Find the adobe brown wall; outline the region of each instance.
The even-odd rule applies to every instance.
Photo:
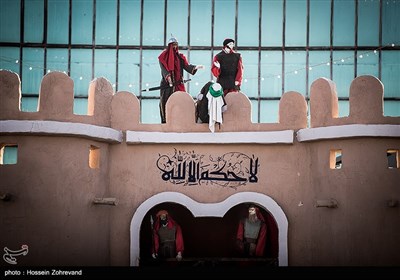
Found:
[[[109,209],[91,204],[92,199],[98,196],[102,197],[107,194],[109,186],[108,165],[108,145],[83,139],[67,137],[21,136],[1,136],[0,143],[18,143],[18,162],[14,165],[0,165],[0,187],[1,193],[10,193],[12,197],[11,201],[1,201],[0,205],[1,229],[0,248],[6,247],[12,250],[20,249],[21,245],[25,244],[29,246],[29,252],[27,256],[18,258],[18,265],[106,265],[110,263],[109,253]],[[90,145],[97,145],[102,151],[100,169],[90,169],[88,163]],[[6,264],[2,259],[2,265]]]
[[[400,212],[399,207],[387,207],[388,199],[400,200],[400,169],[387,169],[386,150],[400,148],[399,137],[367,137],[299,142],[295,140],[290,144],[128,144],[125,139],[119,143],[68,136],[22,133],[9,133],[0,131],[0,143],[18,143],[18,163],[14,165],[0,165],[0,193],[12,193],[12,201],[0,201],[0,248],[19,248],[23,244],[29,245],[29,255],[18,258],[18,265],[130,265],[130,226],[134,213],[143,202],[160,192],[169,191],[180,192],[201,203],[219,202],[238,192],[257,192],[271,197],[283,210],[288,220],[288,253],[289,265],[299,266],[330,265],[400,265],[398,234],[400,227],[398,220]],[[194,120],[195,105],[192,98],[185,92],[176,92],[167,103],[167,124],[143,124],[139,123],[140,107],[136,95],[126,92],[113,93],[111,85],[102,77],[91,83],[89,103],[91,116],[72,115],[73,82],[63,73],[50,73],[44,77],[40,91],[41,99],[38,113],[19,112],[19,79],[17,75],[6,71],[0,71],[0,120],[54,120],[64,122],[91,124],[123,131],[196,132],[209,132],[207,124],[196,124]],[[218,156],[228,152],[238,152],[259,157],[258,182],[241,186],[236,189],[206,185],[187,187],[163,181],[155,164],[160,154],[172,154],[174,149]],[[311,87],[311,127],[341,126],[348,124],[400,124],[400,117],[384,117],[376,103],[365,100],[366,95],[373,100],[382,100],[383,87],[375,77],[363,76],[353,81],[350,98],[350,117],[336,119],[337,99],[333,82],[320,78]],[[224,115],[224,124],[215,132],[275,131],[307,129],[307,104],[300,93],[288,92],[283,95],[280,104],[280,123],[259,124],[251,123],[251,105],[247,97],[240,93],[227,95],[228,110]],[[342,149],[343,168],[335,171],[329,168],[329,149]],[[90,144],[100,148],[100,169],[90,169],[88,163]],[[315,207],[316,199],[337,199],[339,206],[333,209]],[[119,201],[117,206],[92,204],[94,197],[114,197]],[[368,92],[365,96],[359,92]]]
[[[289,222],[289,261],[290,265],[323,265],[366,266],[389,265],[399,265],[400,259],[398,252],[399,247],[397,231],[399,230],[396,220],[400,213],[399,208],[390,208],[387,204],[390,199],[398,199],[400,194],[399,189],[399,170],[387,169],[386,151],[392,147],[399,147],[399,139],[385,139],[385,141],[370,138],[368,139],[326,141],[302,144],[302,148],[309,157],[304,159],[303,166],[309,166],[308,174],[309,181],[299,186],[298,200],[302,200],[304,205],[296,208],[293,202],[292,207],[285,208]],[[329,149],[342,149],[342,169],[329,169]],[[332,209],[314,207],[316,200],[331,198],[337,200],[338,208]]]

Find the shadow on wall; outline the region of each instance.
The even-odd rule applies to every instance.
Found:
[[[181,226],[185,248],[183,256],[184,262],[188,265],[195,265],[201,262],[211,261],[214,265],[219,262],[235,264],[235,259],[242,260],[241,256],[236,248],[236,237],[239,221],[247,216],[249,203],[240,204],[233,207],[222,218],[216,217],[202,217],[194,218],[190,211],[182,205],[168,202],[159,204],[152,208],[145,216],[141,226],[140,235],[140,266],[147,266],[160,265],[160,261],[156,263],[151,257],[152,245],[151,215],[155,222],[157,212],[161,210],[167,210],[170,216]],[[259,207],[266,221],[267,227],[267,239],[262,264],[264,265],[269,264],[277,265],[278,253],[278,229],[275,220],[269,212]],[[170,264],[177,263],[172,258]]]

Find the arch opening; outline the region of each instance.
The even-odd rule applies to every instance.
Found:
[[[170,192],[165,192],[156,195],[143,202],[133,216],[131,223],[131,265],[136,266],[158,265],[159,263],[151,259],[152,234],[150,218],[155,219],[155,213],[162,209],[167,210],[173,219],[181,226],[183,234],[185,247],[184,254],[185,265],[190,265],[199,260],[209,259],[214,260],[224,260],[224,264],[232,264],[241,257],[235,245],[237,228],[240,219],[244,217],[249,203],[254,203],[258,206],[266,221],[267,227],[267,239],[263,259],[263,265],[287,266],[287,219],[279,205],[269,197],[263,194],[248,192],[244,192],[233,195],[220,203],[199,203],[180,193]]]

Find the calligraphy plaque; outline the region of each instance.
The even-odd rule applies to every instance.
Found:
[[[250,156],[240,152],[229,152],[218,156],[198,154],[194,151],[183,151],[175,149],[174,153],[170,155],[166,154],[160,154],[156,164],[157,167],[160,171],[162,180],[170,182],[174,184],[181,184],[185,186],[198,185],[214,185],[224,187],[234,188],[251,183],[257,183],[258,179],[257,174],[260,166],[259,161],[254,155]]]

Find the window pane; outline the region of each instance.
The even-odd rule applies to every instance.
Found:
[[[309,28],[310,32],[309,37],[309,46],[330,46],[330,16],[331,18],[330,11],[331,11],[330,6],[330,1],[311,0],[310,3]]]
[[[158,86],[160,85],[161,77],[161,71],[158,59],[159,54],[160,55],[161,51],[157,50],[143,50],[142,57],[142,89]],[[155,96],[160,97],[160,91],[156,90],[142,93],[147,96]]]
[[[88,1],[72,0],[72,31],[71,29],[72,35],[72,44],[92,44],[93,15],[93,1]]]
[[[87,115],[88,103],[88,99],[86,98],[74,98],[74,104],[73,113],[77,115]]]
[[[118,91],[128,91],[134,93],[137,97],[140,93],[139,77],[140,73],[140,50],[119,50],[118,67]]]
[[[378,78],[379,76],[379,59],[378,52],[376,51],[363,51],[365,52],[360,51],[358,52],[357,63],[357,76],[364,75],[372,75]]]
[[[381,80],[384,85],[384,97],[395,97],[399,98],[400,96],[400,52],[398,51],[382,51],[382,76]]]
[[[251,100],[251,106],[252,110],[251,115],[251,122],[254,123],[258,123],[258,101],[256,100]]]
[[[44,64],[43,66],[44,58],[44,50],[40,48],[23,48],[23,60],[22,79],[21,77],[22,85],[22,93],[35,94],[39,95],[39,90],[41,81],[43,77],[44,71]]]
[[[344,101],[340,100],[342,101],[338,101],[338,114],[339,116],[337,117],[345,117],[349,116],[349,101]]]
[[[20,64],[19,56],[19,48],[15,47],[0,47],[0,69],[3,69],[12,71],[18,74],[19,74],[19,62]]]
[[[285,81],[284,92],[292,91],[296,91],[301,94],[306,95],[306,89],[305,84],[306,78],[306,68],[305,70],[306,62],[306,51],[285,51]]]
[[[1,0],[0,3],[0,42],[20,42],[20,1],[12,0]]]
[[[264,0],[262,2],[262,19],[261,46],[282,46],[283,20],[283,0],[270,1]]]
[[[384,101],[384,115],[387,116],[399,117],[400,115],[400,106],[399,101]]]
[[[207,46],[211,45],[211,0],[205,0],[201,1],[191,1],[190,28],[190,46]]]
[[[16,144],[15,146],[7,145],[3,146],[2,144],[0,151],[1,150],[0,152],[2,152],[0,165],[11,164],[16,164],[17,162],[18,156],[18,147]]]
[[[116,18],[117,14],[116,10],[117,8],[117,1],[101,0],[96,0],[96,18],[95,41],[97,45],[116,45],[116,26],[117,22]]]
[[[382,11],[383,9],[382,16],[382,45],[389,45],[393,43],[399,44],[400,24],[400,1],[382,1]]]
[[[260,113],[261,111],[260,118],[260,122],[263,123],[277,123],[279,120],[279,102],[281,101],[275,100],[270,100],[264,101],[263,99],[260,103]]]
[[[368,46],[379,45],[379,5],[380,0],[372,0],[368,1],[358,1],[358,46]]]
[[[164,0],[153,0],[151,1],[143,1],[144,5],[143,12],[143,45],[153,45],[160,46],[164,45]],[[168,40],[171,34],[167,34],[167,38]]]
[[[69,31],[68,33],[69,23],[69,0],[48,0],[48,11],[47,18],[48,16],[47,31],[47,43],[62,44],[68,44],[68,37]]]
[[[38,111],[37,106],[38,108],[38,97],[22,97],[21,100],[21,111],[26,112],[36,112]]]
[[[242,59],[244,67],[243,80],[242,79],[241,91],[249,97],[257,97],[258,95],[258,51],[245,51],[241,52],[242,55]]]
[[[235,1],[215,0],[214,24],[214,46],[222,46],[224,39],[229,38],[235,39],[235,16],[236,10],[235,5]]]
[[[95,78],[105,77],[111,84],[115,92],[116,82],[116,50],[100,49],[96,49],[95,52],[94,75]]]
[[[282,51],[263,51],[261,54],[261,81],[260,83],[261,87],[260,91],[262,97],[280,97],[282,94],[282,80],[281,76],[282,74]]]
[[[328,51],[310,51],[309,54],[309,86],[311,86],[313,82],[319,78],[324,77],[328,79],[331,79],[330,74],[330,68],[329,64],[330,60],[330,52]]]
[[[192,97],[196,97],[200,92],[201,88],[208,82],[212,80],[211,75],[211,51],[190,51],[190,59],[189,63],[195,65],[204,65],[206,69],[200,69],[193,75],[187,76],[193,80],[186,85],[186,90],[190,93]]]
[[[33,0],[31,1],[25,1],[24,4],[24,42],[32,42],[41,43],[43,40],[44,13],[44,0]]]
[[[187,22],[188,14],[188,0],[167,0],[167,9],[168,13],[167,18],[167,41],[171,36],[171,34],[178,39],[179,44],[182,46],[188,45],[187,30],[188,26]]]
[[[47,72],[52,71],[59,71],[67,73],[68,71],[68,50],[66,49],[48,49],[47,52],[47,67],[46,65]]]
[[[120,23],[119,30],[119,45],[140,45],[140,18],[141,12],[140,7],[141,9],[140,1],[120,0],[120,8],[119,25]]]
[[[238,9],[238,40],[237,44],[241,46],[259,46],[259,7],[258,0],[239,0]]]
[[[306,0],[297,0],[295,1],[286,1],[286,24],[285,35],[286,33],[285,42],[285,46],[305,46],[306,44],[307,24],[306,26],[307,5]]]
[[[141,123],[160,123],[161,121],[159,109],[159,100],[153,99],[149,99],[151,100],[142,100],[141,105]]]
[[[334,11],[333,44],[335,46],[354,46],[355,42],[354,37],[355,22],[354,18],[355,10],[355,6],[354,1],[334,1]]]
[[[336,85],[337,93],[338,97],[349,97],[349,91],[351,83],[354,79],[354,51],[333,51],[333,80]]]
[[[86,49],[71,49],[71,65],[70,76],[74,82],[74,96],[81,96],[88,97],[88,92],[89,84],[92,79],[92,50]]]

